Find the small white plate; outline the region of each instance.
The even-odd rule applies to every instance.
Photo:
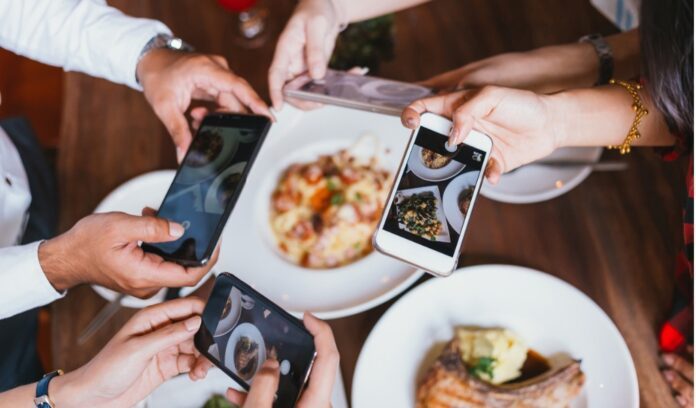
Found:
[[[261,333],[257,327],[250,323],[246,322],[239,325],[234,329],[227,342],[225,353],[225,360],[224,365],[227,367],[233,367],[233,371],[240,377],[245,379],[249,384],[253,384],[253,377],[258,371],[263,363],[266,359],[266,349],[265,342]],[[240,373],[235,361],[234,351],[237,343],[241,340],[242,337],[247,337],[258,345],[258,353],[254,373],[248,377],[249,379],[244,378]]]
[[[585,294],[563,281],[550,275],[526,268],[504,265],[485,265],[460,269],[448,278],[431,279],[408,293],[392,306],[376,324],[365,343],[358,360],[353,380],[352,403],[355,408],[382,406],[405,407],[414,406],[418,380],[426,368],[434,345],[449,341],[453,335],[455,327],[465,325],[508,328],[520,335],[530,347],[546,356],[562,352],[582,361],[581,366],[587,378],[583,391],[573,403],[572,407],[619,407],[634,408],[639,406],[638,380],[631,355],[620,333],[609,317]]]
[[[121,185],[104,198],[94,211],[96,213],[101,213],[117,211],[123,212],[133,215],[140,215],[143,208],[148,207],[158,209],[175,175],[175,170],[163,170],[148,173],[134,178]],[[142,308],[162,302],[166,293],[166,287],[150,298],[142,299],[126,295],[121,301],[122,306],[132,308]],[[112,290],[96,285],[91,285],[94,291],[109,302],[115,300],[119,294]],[[181,288],[180,296],[186,296],[194,291],[208,279],[204,277],[197,286]]]
[[[227,334],[234,328],[238,321],[242,311],[242,294],[240,290],[236,288],[232,288],[228,297],[230,304],[230,309],[227,316],[219,320],[213,337],[218,337]]]
[[[408,170],[412,171],[414,175],[424,180],[436,182],[448,179],[455,176],[465,168],[465,164],[455,160],[451,160],[448,164],[438,169],[433,169],[426,166],[423,162],[421,154],[423,147],[415,145],[413,148],[408,160]]]
[[[469,171],[458,176],[446,186],[443,196],[443,203],[445,215],[448,221],[454,230],[460,232],[463,226],[465,215],[461,211],[459,207],[459,195],[466,189],[475,186],[481,171]]]
[[[587,178],[593,171],[588,167],[555,168],[529,165],[508,174],[504,174],[496,185],[492,185],[485,180],[481,190],[482,195],[493,200],[508,203],[521,204],[541,202],[555,198],[569,192]],[[595,162],[599,161],[602,153],[602,147],[574,147],[557,149],[546,159],[559,160],[583,160]]]
[[[420,194],[426,192],[431,192],[435,198],[436,208],[436,215],[441,224],[441,232],[435,237],[435,241],[440,242],[446,242],[450,244],[451,240],[447,226],[447,222],[445,214],[443,210],[442,198],[441,198],[439,190],[437,186],[427,186],[415,188],[400,190],[395,194],[395,198],[397,209],[401,201],[413,195]],[[404,224],[399,223],[399,228],[406,232],[411,233]]]

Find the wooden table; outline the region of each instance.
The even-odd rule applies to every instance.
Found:
[[[530,205],[508,205],[481,198],[471,223],[460,265],[507,263],[532,267],[560,277],[587,293],[613,318],[627,341],[638,371],[643,407],[665,407],[675,405],[659,373],[655,333],[671,305],[673,260],[680,243],[682,180],[683,166],[661,162],[648,149],[629,156],[630,170],[620,173],[596,173],[570,193],[551,201]],[[383,65],[380,75],[406,81],[418,80],[493,54],[576,40],[581,35],[592,32],[612,33],[616,30],[584,0],[517,0],[441,0],[397,14],[395,59]],[[58,170],[62,197],[62,226],[64,230],[91,211],[111,190],[132,177],[152,170],[175,167],[174,151],[165,130],[140,94],[126,88],[78,74],[66,74]],[[274,41],[295,3],[289,0],[271,0],[271,40],[262,48],[246,49],[233,44],[232,16],[222,11],[213,0],[133,1],[118,0],[112,3],[133,15],[159,18],[201,51],[226,55],[233,70],[244,77],[263,95],[267,95],[266,73],[274,50]],[[70,370],[89,360],[134,311],[123,310],[85,346],[77,347],[76,338],[105,302],[87,287],[77,287],[53,306],[53,353],[55,366]],[[363,342],[378,319],[393,301],[363,313],[331,322],[342,357],[342,371],[349,396],[355,364]]]

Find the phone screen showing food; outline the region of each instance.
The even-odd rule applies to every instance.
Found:
[[[431,95],[431,89],[418,85],[367,76],[358,75],[329,70],[323,79],[309,81],[298,89],[304,92],[319,94],[341,99],[361,102],[368,104],[398,109],[402,109],[415,100]]]
[[[250,160],[255,156],[256,150],[267,127],[268,119],[264,117],[220,114],[207,117],[202,124],[187,153],[158,211],[158,216],[181,224],[185,230],[183,236],[174,241],[144,245],[145,250],[150,250],[167,258],[192,263],[201,263],[212,251],[229,212],[228,207],[234,204]]]
[[[468,216],[471,210],[470,206],[479,180],[486,153],[481,150],[462,143],[454,149],[448,149],[447,137],[422,126],[418,132],[413,146],[383,227],[387,231],[449,256],[453,256]]]
[[[229,375],[246,388],[252,384],[255,376],[266,359],[275,358],[281,367],[275,407],[292,407],[298,398],[312,364],[315,352],[313,338],[300,321],[291,316],[236,278],[228,274],[221,274],[217,279],[203,314],[203,323],[195,338],[197,348]]]

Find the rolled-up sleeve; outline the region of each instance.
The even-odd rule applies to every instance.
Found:
[[[28,245],[0,248],[0,319],[6,318],[30,309],[48,304],[64,296],[65,292],[58,292],[48,280],[41,267],[38,256],[39,241]]]
[[[148,19],[131,17],[108,5],[102,0],[0,0],[0,46],[16,53],[47,64],[61,67],[67,71],[77,71],[125,85],[135,89],[140,89],[135,76],[138,58],[143,48],[151,38],[160,33],[171,34],[169,28],[159,21]]]

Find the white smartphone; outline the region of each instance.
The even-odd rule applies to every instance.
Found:
[[[326,76],[321,80],[313,80],[307,75],[303,75],[293,80],[284,87],[284,94],[288,97],[326,104],[330,104],[381,113],[399,116],[405,107],[415,100],[432,95],[432,89],[414,84],[332,70],[328,70]]]
[[[463,144],[449,147],[448,136],[453,123],[447,119],[428,112],[421,116],[420,127],[414,131],[398,172],[398,176],[392,189],[379,226],[373,238],[373,244],[378,251],[423,269],[437,276],[447,276],[455,269],[466,229],[479,192],[492,147],[492,141],[488,136],[476,131],[471,131]]]

